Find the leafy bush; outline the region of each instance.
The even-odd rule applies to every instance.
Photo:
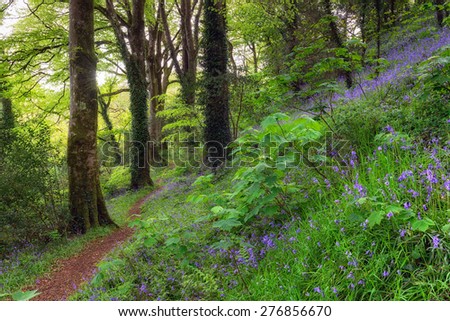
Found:
[[[102,174],[103,187],[105,191],[106,195],[112,196],[116,194],[121,193],[128,189],[130,184],[131,176],[129,167],[121,166],[117,166],[110,169],[106,169],[106,172]]]
[[[2,152],[0,160],[0,213],[0,224],[2,228],[0,238],[0,246],[6,246],[16,242],[23,242],[46,238],[54,238],[64,233],[68,223],[68,214],[66,201],[67,197],[67,184],[64,178],[64,163],[59,157],[50,142],[50,136],[48,128],[44,125],[31,122],[20,127],[14,128],[9,142],[2,144]]]
[[[448,131],[446,124],[450,118],[450,46],[445,46],[439,50],[436,54],[420,64],[418,69],[419,83],[421,87],[420,96],[414,107],[414,113],[419,121],[417,130],[421,131],[429,136],[431,134],[444,136]]]
[[[320,172],[316,167],[318,163],[323,163],[326,159],[320,142],[324,135],[324,126],[310,118],[300,118],[292,120],[285,114],[278,113],[268,117],[263,121],[259,130],[252,130],[235,142],[233,166],[239,167],[233,178],[235,182],[231,192],[224,197],[216,194],[204,195],[193,195],[190,199],[195,202],[202,202],[213,200],[217,205],[211,209],[212,214],[207,217],[214,221],[213,226],[225,231],[230,231],[237,227],[246,225],[257,216],[292,216],[294,211],[299,206],[294,197],[301,187],[296,183],[289,181],[289,174],[291,170],[296,170],[300,167],[310,168]],[[211,175],[197,179],[196,185],[210,184]]]

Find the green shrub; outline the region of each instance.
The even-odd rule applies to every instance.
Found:
[[[102,181],[104,181],[103,186],[106,195],[111,196],[121,193],[127,190],[130,186],[131,176],[129,167],[121,166],[117,166],[107,170],[109,171],[102,176]]]
[[[50,141],[50,134],[47,126],[30,122],[12,129],[12,138],[8,143],[2,145],[2,154],[0,160],[0,213],[0,225],[2,229],[0,235],[0,245],[6,246],[16,242],[32,241],[39,239],[54,238],[58,235],[65,233],[68,222],[67,200],[67,183],[65,179],[65,163],[57,154]]]

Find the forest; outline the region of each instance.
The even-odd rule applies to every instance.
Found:
[[[409,301],[450,301],[450,1],[440,0],[0,0],[0,300],[83,301]]]

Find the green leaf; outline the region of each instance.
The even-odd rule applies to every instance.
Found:
[[[267,117],[262,121],[261,126],[263,129],[267,129],[269,127],[274,125],[278,125],[278,121],[289,120],[289,116],[285,115],[287,114],[280,113],[276,113]]]
[[[40,293],[37,292],[37,290],[32,290],[34,291],[28,291],[24,292],[20,291],[16,292],[11,295],[13,300],[18,301],[27,301],[39,295]]]
[[[215,249],[228,249],[234,245],[234,243],[229,240],[221,240],[218,242],[213,243],[211,247]]]
[[[180,243],[180,238],[178,237],[172,237],[168,239],[167,239],[165,243],[166,247],[167,246],[175,245]]]
[[[229,218],[231,219],[222,220],[218,221],[213,224],[213,227],[219,228],[219,229],[227,231],[232,231],[230,230],[234,227],[241,226],[242,224],[240,221],[234,218]]]
[[[450,231],[450,224],[447,224],[443,226],[442,229],[444,232],[445,233],[449,233]]]
[[[223,213],[224,209],[222,206],[216,206],[212,208],[211,207],[211,211],[215,214],[219,214]]]
[[[385,214],[384,211],[375,211],[377,212],[372,212],[372,213],[368,218],[369,223],[369,227],[373,227],[375,225],[379,225]]]
[[[356,202],[361,205],[365,204],[367,201],[367,197],[361,197],[363,198],[359,198]]]
[[[413,230],[417,231],[426,232],[430,226],[431,226],[435,225],[434,221],[428,218],[423,218],[425,219],[419,220],[417,219],[413,221],[411,226]]]
[[[157,240],[156,239],[152,237],[149,237],[145,239],[143,243],[145,247],[149,248],[153,246],[157,243]]]
[[[279,211],[279,207],[274,205],[270,205],[272,206],[266,206],[263,210],[264,215],[271,216],[272,216],[278,213]]]

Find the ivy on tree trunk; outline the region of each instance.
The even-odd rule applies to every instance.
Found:
[[[207,166],[214,167],[221,165],[225,160],[226,156],[226,149],[231,140],[231,135],[229,121],[229,93],[227,71],[228,54],[227,47],[225,9],[225,0],[205,0],[204,23],[204,59],[203,63],[204,67],[205,89],[205,127],[204,131],[205,147],[205,163]]]

